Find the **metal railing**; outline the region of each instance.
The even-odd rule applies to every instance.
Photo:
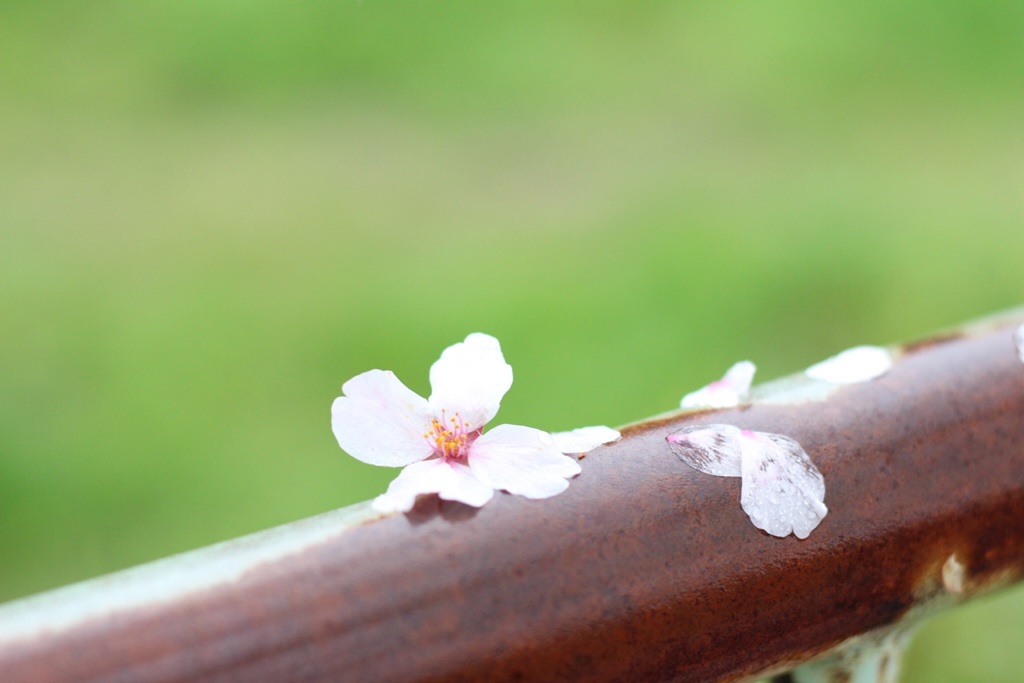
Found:
[[[751,404],[725,410],[670,414],[625,427],[621,441],[588,453],[567,492],[544,502],[500,495],[480,510],[424,498],[409,515],[379,516],[362,504],[0,606],[0,679],[6,683],[89,681],[169,682],[174,681],[733,681],[780,673],[814,659],[786,679],[825,681],[854,660],[883,671],[892,669],[889,653],[918,618],[1020,579],[1024,564],[1024,369],[1012,337],[1024,314],[1020,312],[899,349],[893,370],[875,381],[839,387],[796,376],[754,388]],[[737,481],[704,476],[680,463],[665,444],[665,435],[687,425],[710,421],[789,435],[801,443],[825,476],[829,514],[807,540],[773,538],[753,528],[740,507]]]

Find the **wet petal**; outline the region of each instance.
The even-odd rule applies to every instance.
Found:
[[[391,371],[372,370],[356,376],[343,385],[342,390],[345,395],[337,398],[332,405],[332,428],[339,445],[352,456],[366,463],[383,466],[402,466],[430,456],[432,449],[423,435],[428,427],[432,414],[426,400],[405,387]]]
[[[468,422],[470,430],[480,429],[497,413],[502,398],[512,384],[512,367],[504,361],[498,340],[486,334],[475,333],[468,336],[465,341],[448,347],[431,367],[430,376],[432,391],[429,402],[437,417],[441,418],[441,410],[449,417],[456,411],[464,422]]]
[[[742,472],[740,443],[739,439],[740,431],[736,426],[721,424],[689,426],[666,437],[671,449],[683,462],[699,471],[716,476],[740,476]]]
[[[536,429],[513,425],[500,425],[484,434],[472,444],[468,460],[469,466],[478,479],[496,489],[502,489],[511,493],[535,499],[551,497],[565,490],[568,486],[567,478],[574,476],[581,471],[575,459],[563,455],[556,445],[550,434]]]
[[[749,391],[757,367],[750,361],[742,361],[733,365],[726,373],[723,378],[684,396],[680,404],[680,408],[687,409],[722,408],[733,407],[739,404]]]
[[[823,502],[825,491],[824,479],[807,454],[796,441],[781,435],[747,431],[741,432],[742,470],[741,505],[755,526],[774,536],[784,537],[791,533],[803,540],[829,512]]]
[[[605,426],[589,426],[565,432],[552,433],[551,436],[558,451],[565,454],[576,453],[586,453],[601,445],[618,440],[621,436],[618,431]]]
[[[392,481],[385,493],[377,497],[372,503],[372,507],[379,512],[405,512],[411,510],[419,495],[436,493],[443,499],[461,502],[474,507],[481,507],[493,497],[493,488],[481,482],[475,477],[467,466],[438,458],[411,464],[405,467],[396,479]]]
[[[835,384],[849,384],[869,381],[885,374],[891,369],[893,363],[891,354],[886,348],[874,346],[859,346],[844,351],[834,356],[807,368],[804,373],[809,377]]]
[[[666,437],[674,453],[690,466],[708,474],[741,477],[741,505],[755,526],[775,536],[784,537],[793,532],[798,538],[806,538],[828,512],[824,502],[825,488],[824,479],[801,446],[794,440],[781,435],[739,429],[733,425],[712,424],[691,426]]]

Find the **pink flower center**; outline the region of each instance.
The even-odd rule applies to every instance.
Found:
[[[431,422],[430,431],[425,432],[424,436],[428,441],[435,452],[442,457],[449,459],[462,459],[467,453],[468,447],[476,437],[480,434],[480,430],[470,431],[470,422],[463,422],[457,413],[451,417],[446,417],[443,411],[441,419],[433,418]]]

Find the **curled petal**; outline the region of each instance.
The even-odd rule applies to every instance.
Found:
[[[497,412],[502,398],[512,384],[512,367],[505,362],[497,339],[482,333],[469,334],[465,341],[448,347],[431,367],[430,376],[432,392],[428,402],[439,418],[443,409],[449,416],[454,412],[458,412],[462,420],[469,423],[469,430],[479,429],[492,419]]]
[[[749,391],[757,367],[750,361],[742,361],[733,365],[726,373],[723,378],[684,396],[680,404],[681,409],[724,408],[737,406]]]
[[[869,381],[878,378],[890,370],[893,363],[891,353],[883,347],[871,346],[858,346],[844,351],[832,357],[811,366],[805,370],[806,376],[834,384],[850,384]]]
[[[551,436],[558,451],[565,454],[576,453],[586,453],[601,445],[616,441],[622,436],[618,431],[605,426],[591,426],[576,429],[571,431],[552,433]]]
[[[377,497],[372,503],[372,507],[379,512],[405,512],[411,510],[419,495],[437,493],[442,499],[457,501],[475,507],[481,507],[492,498],[494,489],[477,479],[467,466],[438,458],[410,464],[403,469],[396,479],[392,481],[385,493]]]
[[[741,395],[746,394],[750,389],[756,370],[756,366],[752,361],[746,360],[735,363],[724,375],[723,380],[725,382]]]
[[[337,398],[332,405],[332,429],[341,448],[357,459],[370,464],[384,466],[403,466],[427,457],[433,451],[423,435],[429,425],[432,414],[427,401],[407,388],[390,371],[372,370],[355,376],[343,385],[342,390],[345,395]]]
[[[666,437],[672,451],[685,463],[698,471],[717,476],[740,476],[742,469],[741,462],[740,431],[736,426],[721,424],[689,426]]]
[[[550,434],[533,428],[511,425],[500,425],[484,434],[472,444],[468,460],[470,469],[478,479],[495,489],[502,489],[511,493],[534,499],[547,498],[562,492],[569,486],[566,479],[580,473],[580,468],[575,459],[563,455],[556,445]]]
[[[807,538],[829,511],[823,502],[825,491],[824,479],[807,454],[796,441],[781,435],[756,432],[742,432],[740,437],[742,454],[742,482],[741,505],[755,526],[774,536],[784,537],[791,533],[802,539]]]

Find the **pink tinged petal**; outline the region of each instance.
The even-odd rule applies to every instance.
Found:
[[[479,480],[496,489],[502,489],[514,494],[534,499],[548,498],[564,491],[568,486],[567,478],[574,476],[580,472],[580,467],[575,459],[563,455],[549,433],[531,428],[513,425],[500,425],[484,434],[472,444],[468,458],[469,467]]]
[[[732,425],[717,424],[689,426],[666,437],[671,449],[684,463],[701,472],[717,476],[741,476],[741,459],[740,430]]]
[[[733,365],[726,373],[723,378],[683,397],[679,406],[684,409],[722,408],[733,407],[741,402],[749,391],[757,367],[750,361],[742,361]]]
[[[337,398],[332,405],[332,429],[341,448],[357,459],[373,465],[398,467],[426,458],[433,452],[423,435],[429,427],[432,414],[427,401],[406,387],[390,371],[372,370],[356,376],[341,387],[345,395]]]
[[[756,370],[755,364],[748,360],[744,360],[736,363],[727,371],[723,378],[724,382],[738,393],[742,395],[746,394],[750,389]]]
[[[576,453],[586,453],[604,444],[616,441],[622,436],[618,431],[605,426],[591,426],[576,429],[571,431],[552,433],[551,436],[558,451],[565,454]]]
[[[1015,331],[1015,338],[1018,356],[1023,364],[1024,362],[1024,323]]]
[[[377,497],[372,503],[372,507],[379,512],[406,512],[412,509],[419,495],[430,494],[437,494],[443,499],[461,502],[474,507],[481,507],[492,498],[494,489],[477,479],[467,466],[439,458],[410,464],[403,469],[396,479],[392,481],[385,493]]]
[[[802,539],[807,538],[829,511],[823,503],[825,491],[824,479],[807,454],[796,441],[781,435],[756,432],[742,432],[740,438],[742,454],[742,481],[741,504],[755,526],[774,536],[784,537],[791,533]]]
[[[886,348],[874,346],[859,346],[844,351],[839,354],[807,368],[804,372],[808,377],[835,384],[850,384],[870,381],[887,373],[893,365],[892,356]]]
[[[429,402],[436,416],[441,419],[443,410],[447,419],[457,413],[463,422],[469,422],[468,430],[479,429],[492,419],[497,412],[502,398],[512,384],[512,368],[504,360],[499,343],[495,338],[485,334],[475,333],[468,336],[465,341],[448,347],[431,367],[430,376],[432,391]]]

